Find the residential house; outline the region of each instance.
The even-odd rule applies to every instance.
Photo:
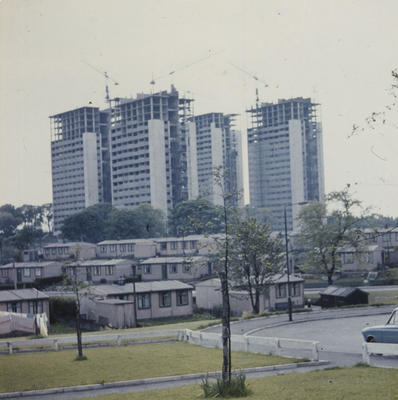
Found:
[[[105,285],[91,286],[81,298],[81,313],[84,318],[94,321],[103,325],[110,325],[115,328],[124,328],[136,326],[135,315],[137,320],[142,320],[160,318],[187,316],[192,315],[193,311],[192,294],[193,286],[174,280],[169,281],[139,282],[134,284],[116,285]],[[136,296],[136,310],[134,310],[134,299]]]
[[[85,281],[91,283],[112,283],[123,278],[130,277],[135,275],[135,264],[133,261],[126,259],[95,259],[91,260],[88,260],[73,262],[65,266],[65,272],[71,277],[77,274],[77,281]]]
[[[169,279],[178,280],[188,282],[194,281],[209,275],[212,273],[212,265],[207,257],[199,256],[177,257],[169,256],[171,257],[155,257],[147,259],[141,262],[139,266],[139,271],[141,274],[142,281],[166,280]]]
[[[91,259],[96,257],[96,251],[97,247],[96,244],[89,243],[85,242],[69,242],[67,243],[55,243],[49,244],[43,247],[43,258],[46,260],[55,260],[80,259]]]
[[[377,269],[383,263],[383,259],[384,251],[382,247],[376,244],[366,245],[356,248],[350,246],[345,246],[338,249],[338,253],[341,258],[341,268],[343,272],[358,272],[371,271]]]
[[[58,262],[38,261],[36,262],[25,262],[11,263],[0,266],[0,283],[5,284],[14,284],[16,279],[17,284],[33,283],[39,279],[57,277],[61,277],[63,272],[62,269],[62,264]]]
[[[288,305],[288,296],[287,274],[276,274],[270,279],[270,283],[267,284],[263,294],[260,297],[260,313],[266,310],[270,310],[268,311],[287,309]],[[196,303],[197,307],[206,310],[212,310],[222,306],[221,283],[219,278],[215,278],[199,282],[195,285]],[[231,315],[241,316],[243,312],[252,312],[252,307],[248,291],[236,290],[232,288],[230,291],[230,299]],[[299,308],[304,306],[304,280],[291,274],[290,279],[290,284],[291,298],[293,307]]]
[[[199,255],[205,256],[214,253],[216,250],[216,243],[214,237],[207,237],[203,235],[190,235],[183,237],[179,237],[157,238],[153,240],[156,242],[156,253],[160,256],[176,256]]]
[[[154,239],[127,239],[123,240],[107,240],[97,243],[97,256],[101,258],[116,258],[133,257],[139,259],[153,257],[156,255],[156,247]]]
[[[33,288],[29,289],[5,290],[0,290],[0,311],[12,312],[13,313],[36,314],[46,313],[48,321],[50,316],[49,307],[49,296],[38,290]]]

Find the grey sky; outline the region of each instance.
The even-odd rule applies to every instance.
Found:
[[[81,61],[83,60],[107,72],[121,84],[111,88],[111,96],[130,96],[142,91],[149,92],[152,76],[163,76],[176,69],[173,78],[164,77],[157,80],[155,90],[169,89],[171,82],[181,91],[195,98],[195,112],[236,112],[242,114],[237,126],[245,130],[248,121],[243,110],[255,103],[255,90],[257,84],[262,102],[297,96],[311,97],[321,104],[324,142],[326,191],[340,190],[348,183],[353,185],[357,197],[376,211],[397,217],[398,171],[395,153],[398,148],[398,129],[390,125],[349,138],[354,123],[361,124],[368,115],[392,101],[387,91],[392,82],[391,70],[398,67],[397,25],[398,3],[394,0],[275,1],[201,0],[128,1],[80,0],[3,0],[0,4],[0,205],[7,202],[17,205],[27,203],[38,204],[51,201],[51,177],[49,115],[92,103],[104,107],[104,78]],[[230,61],[269,83],[268,88],[231,66]],[[216,52],[221,52],[201,62],[196,61]]]

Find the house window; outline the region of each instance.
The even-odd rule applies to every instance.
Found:
[[[292,285],[292,296],[295,297],[300,296],[300,283],[296,282],[295,281]]]
[[[198,242],[194,241],[191,241],[190,243],[190,247],[191,249],[195,249],[196,247],[196,243]]]
[[[41,277],[42,273],[42,269],[39,267],[37,268],[35,268],[35,276],[37,277]]]
[[[345,253],[344,256],[344,263],[347,264],[353,264],[353,253]]]
[[[68,247],[64,247],[63,250],[64,254],[68,254]]]
[[[125,252],[126,250],[126,246],[127,245],[124,244],[120,245],[120,250],[121,252]]]
[[[8,277],[8,269],[2,269],[1,272],[1,276],[5,278],[6,277]]]
[[[170,307],[171,305],[171,293],[169,292],[163,292],[159,293],[159,306],[162,307]]]
[[[101,266],[94,266],[93,269],[93,275],[97,276],[101,275]]]
[[[182,243],[182,249],[187,249],[188,245],[187,247],[188,243],[184,241]]]
[[[29,301],[29,314],[35,314],[36,312],[35,302],[33,301]]]
[[[191,264],[184,262],[183,265],[183,271],[186,273],[190,273],[191,271]]]
[[[107,246],[102,245],[101,247],[100,245],[100,252],[103,253],[107,253]]]
[[[144,293],[138,295],[138,309],[148,309],[151,307],[151,303],[150,298],[151,300],[150,293]]]
[[[395,241],[398,241],[398,232],[395,232]]]
[[[63,251],[63,248],[58,248],[58,254],[61,255],[62,255]]]
[[[31,273],[29,268],[25,268],[24,267],[23,272],[24,277],[30,277]]]
[[[177,242],[170,242],[170,248],[173,250],[177,249]]]
[[[21,313],[22,311],[21,303],[19,302],[15,302],[17,303],[7,303],[7,310],[8,312]]]
[[[368,252],[367,255],[367,263],[372,264],[374,263],[374,254],[372,252]]]
[[[179,306],[188,305],[189,303],[188,290],[181,290],[176,292],[177,306]]]
[[[38,301],[37,304],[37,313],[43,313],[43,301]]]
[[[114,267],[112,266],[106,266],[105,269],[105,274],[108,275],[113,275],[113,271]]]
[[[151,265],[144,265],[143,272],[144,270],[144,274],[151,274]]]
[[[286,296],[286,284],[280,284],[276,285],[276,298],[285,298]]]
[[[167,242],[162,242],[161,245],[161,250],[167,250]]]
[[[50,249],[47,249],[47,247],[44,251],[46,256],[48,256],[50,253]]]
[[[51,251],[51,253],[52,255],[56,255],[56,248],[52,248]]]
[[[114,245],[110,245],[110,252],[115,252],[116,250],[116,245],[112,244]]]
[[[134,250],[134,245],[132,244],[128,244],[127,247],[127,251],[129,252],[133,252]]]
[[[170,264],[169,267],[169,273],[172,274],[176,274],[178,271],[178,265],[174,263],[172,264]]]

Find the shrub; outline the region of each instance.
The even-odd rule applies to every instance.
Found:
[[[75,299],[71,297],[51,297],[49,304],[50,308],[51,324],[58,321],[62,321],[75,318],[75,309],[76,311]]]
[[[215,382],[209,382],[208,376],[202,380],[201,387],[203,391],[205,398],[212,398],[221,397],[225,398],[232,397],[244,397],[248,396],[251,392],[246,383],[246,377],[243,373],[239,373],[232,376],[230,382],[224,382],[221,378],[217,378]]]

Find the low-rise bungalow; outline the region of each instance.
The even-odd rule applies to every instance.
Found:
[[[0,290],[0,311],[29,314],[39,314],[46,313],[48,321],[50,316],[49,307],[49,296],[38,290],[33,288],[28,289],[6,290]]]
[[[114,258],[133,257],[137,259],[153,257],[156,255],[156,246],[154,240],[150,239],[128,239],[124,240],[107,240],[97,243],[97,256],[103,258]]]
[[[136,326],[136,320],[142,320],[193,315],[192,294],[193,286],[181,282],[172,280],[170,281],[146,282],[138,282],[134,284],[116,285],[105,285],[91,286],[84,294],[81,298],[81,313],[84,318],[94,321],[102,325],[109,325],[115,328],[126,328]],[[134,307],[136,297],[136,309]]]
[[[156,254],[160,256],[176,256],[199,255],[203,255],[203,256],[214,253],[216,249],[216,243],[213,237],[207,237],[203,235],[189,235],[184,237],[176,237],[158,238],[154,239],[156,243]]]
[[[262,312],[266,310],[270,311],[288,309],[288,286],[286,274],[276,274],[271,279],[260,298],[259,311]],[[211,310],[222,307],[221,283],[219,278],[215,278],[199,282],[195,286],[195,292],[196,304],[200,309]],[[252,312],[252,307],[249,294],[247,291],[232,289],[230,291],[230,306],[232,315],[240,316],[244,312]],[[292,303],[293,307],[299,308],[304,306],[304,280],[298,276],[290,275],[290,290]]]
[[[17,284],[33,283],[39,279],[57,277],[61,277],[63,272],[61,263],[57,262],[51,262],[45,261],[41,262],[33,262],[11,263],[0,266],[0,283],[5,284],[14,284],[16,279]]]
[[[49,244],[43,247],[43,258],[46,260],[54,260],[81,259],[91,259],[96,257],[96,251],[97,247],[96,244],[84,242],[70,242],[66,243],[55,243]]]
[[[356,272],[369,271],[376,270],[383,262],[383,255],[384,251],[382,247],[376,244],[363,246],[358,249],[350,246],[345,246],[338,249],[338,253],[341,258],[341,267],[343,272]]]
[[[77,280],[92,283],[111,283],[124,278],[135,276],[135,264],[133,261],[126,259],[95,259],[91,260],[87,260],[74,262],[66,265],[64,270],[71,279],[77,273]]]
[[[155,257],[147,259],[141,262],[139,266],[139,271],[141,274],[142,281],[167,280],[169,279],[190,282],[212,274],[212,265],[208,258],[201,256],[179,257],[171,257]]]

